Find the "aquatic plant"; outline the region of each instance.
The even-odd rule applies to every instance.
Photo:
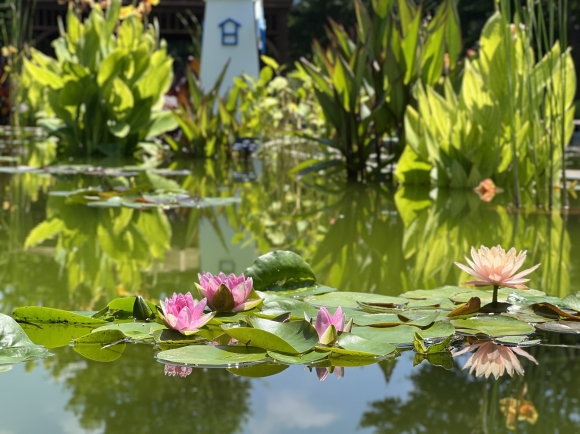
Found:
[[[208,306],[213,310],[219,312],[237,312],[251,309],[259,305],[262,301],[259,297],[255,298],[249,298],[256,295],[253,291],[253,281],[251,277],[246,279],[244,275],[236,276],[233,273],[227,276],[221,272],[215,276],[208,272],[202,274],[198,274],[199,282],[196,286],[203,297],[207,298]]]
[[[50,108],[50,113],[38,113],[39,123],[51,133],[60,137],[63,150],[69,153],[88,156],[97,153],[108,155],[132,155],[137,149],[139,143],[178,127],[171,111],[162,111],[165,93],[170,87],[173,75],[172,68],[172,59],[168,56],[165,41],[159,39],[155,25],[145,25],[134,13],[120,19],[120,0],[112,0],[104,14],[99,3],[93,6],[88,17],[81,21],[70,6],[66,18],[66,30],[53,43],[56,59],[47,56],[32,48],[30,52],[30,58],[24,60],[23,77],[29,76],[44,87],[43,92],[29,96],[33,107],[39,106],[38,98],[44,100]]]
[[[338,332],[342,332],[345,328],[346,315],[342,313],[342,308],[339,306],[332,317],[326,307],[321,307],[318,312],[315,322],[314,327],[319,337],[319,342],[324,345],[330,345],[336,342],[338,338]],[[311,322],[309,317],[305,314],[305,319],[309,322]]]
[[[206,298],[199,301],[194,300],[190,292],[184,295],[174,293],[171,299],[167,298],[160,302],[163,315],[162,319],[169,328],[176,330],[185,335],[194,334],[203,326],[211,320],[215,314],[215,312],[203,315],[207,302]]]
[[[312,62],[303,58],[297,69],[310,76],[314,85],[316,98],[321,107],[330,132],[327,137],[311,137],[299,132],[295,134],[315,140],[339,154],[336,158],[321,163],[314,161],[311,165],[322,168],[331,165],[345,168],[349,180],[366,179],[371,156],[377,173],[389,162],[389,158],[382,159],[384,135],[397,136],[402,143],[406,133],[403,128],[403,120],[406,106],[411,100],[411,89],[416,81],[434,85],[443,73],[455,67],[461,48],[458,19],[454,3],[448,0],[443,1],[430,21],[424,18],[422,3],[418,7],[412,1],[402,0],[395,2],[373,2],[373,10],[370,14],[361,1],[357,0],[355,4],[357,19],[357,38],[353,39],[344,28],[332,21],[327,32],[330,45],[327,49],[314,40]],[[445,65],[446,52],[450,61]]]
[[[471,249],[471,254],[473,261],[465,257],[466,260],[470,267],[460,263],[454,262],[458,267],[469,274],[480,279],[463,283],[463,284],[478,286],[494,286],[493,306],[497,304],[497,292],[499,287],[506,287],[516,289],[530,289],[524,284],[531,279],[523,278],[538,268],[542,264],[537,264],[530,268],[522,271],[516,274],[525,261],[527,252],[523,251],[517,252],[513,247],[506,253],[504,249],[499,245],[490,249],[482,245],[477,252],[473,246]]]
[[[491,374],[497,379],[505,373],[512,376],[516,373],[523,376],[524,371],[516,355],[520,355],[537,364],[537,360],[531,355],[522,349],[516,346],[510,347],[503,345],[499,345],[491,341],[476,341],[467,346],[463,349],[453,353],[453,358],[469,352],[474,352],[464,365],[463,369],[470,367],[470,374],[475,371],[476,377],[485,376],[487,379]]]

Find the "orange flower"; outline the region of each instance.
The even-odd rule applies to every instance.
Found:
[[[463,283],[469,285],[482,286],[507,287],[517,289],[529,289],[523,284],[531,280],[523,277],[532,272],[540,266],[539,264],[515,274],[517,270],[521,267],[526,258],[526,251],[521,251],[517,255],[515,248],[511,248],[507,253],[499,244],[497,247],[488,248],[482,245],[477,252],[473,246],[471,250],[472,261],[466,257],[466,260],[471,268],[461,263],[455,262],[456,265],[464,271],[478,279]]]
[[[490,202],[492,200],[496,193],[501,192],[501,190],[497,188],[493,181],[489,178],[488,178],[480,182],[478,186],[473,189],[479,195],[480,199],[486,202]]]

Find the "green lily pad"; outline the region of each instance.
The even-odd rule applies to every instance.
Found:
[[[280,296],[285,296],[295,298],[302,298],[307,296],[314,295],[323,294],[337,291],[337,288],[322,285],[314,284],[316,285],[287,290],[283,290],[265,291],[266,294],[274,294]]]
[[[542,330],[550,332],[563,333],[576,334],[580,334],[580,323],[576,322],[560,320],[561,321],[555,321],[538,324],[536,324],[536,328]]]
[[[442,309],[446,309],[453,310],[456,306],[450,299],[446,298],[434,298],[428,299],[423,300],[419,299],[410,299],[408,305],[407,303],[407,308],[419,308],[434,307]]]
[[[226,370],[235,375],[244,377],[255,378],[261,378],[270,376],[278,374],[290,367],[286,365],[273,363],[269,362],[257,364],[256,365],[246,366],[235,368],[227,368]]]
[[[245,311],[239,312],[217,312],[213,319],[211,320],[210,324],[221,323],[235,323],[245,319],[246,317],[251,316],[257,313],[261,312],[261,309],[256,308]]]
[[[404,305],[408,303],[408,299],[377,294],[353,292],[334,292],[328,294],[305,297],[304,301],[314,306],[321,307],[323,306],[328,308],[331,307],[337,308],[338,307],[355,309],[359,307],[358,302],[371,303],[376,303],[398,305]]]
[[[449,348],[453,335],[449,336],[442,341],[431,345],[426,345],[425,341],[423,337],[420,333],[416,332],[414,336],[414,347],[417,353],[425,355],[438,353],[445,352],[449,352]]]
[[[153,330],[152,335],[155,341],[160,344],[171,345],[191,345],[191,344],[206,340],[206,338],[202,337],[197,334],[187,336],[182,334],[178,331],[169,329],[158,329],[154,331]]]
[[[574,310],[578,312],[580,312],[580,296],[579,298],[580,292],[573,292],[568,294],[567,294],[562,301],[563,305],[568,308]]]
[[[354,356],[358,356],[362,357],[369,356],[384,356],[396,352],[396,348],[393,344],[379,342],[366,339],[360,337],[349,333],[342,333],[339,337],[337,344],[342,348],[331,347],[331,351],[338,353]]]
[[[0,365],[10,365],[25,361],[49,356],[50,354],[46,348],[31,341],[22,328],[14,319],[4,314],[0,314]]]
[[[97,326],[107,324],[107,322],[103,320],[63,310],[46,307],[41,307],[30,306],[17,308],[13,311],[13,316],[16,321],[35,323],[64,324],[81,324]]]
[[[290,354],[299,354],[311,350],[318,342],[318,336],[313,326],[305,320],[282,323],[259,318],[252,318],[248,320],[253,327],[243,327],[223,328],[228,335],[247,345],[251,345],[273,351]]]
[[[104,330],[96,331],[80,337],[74,340],[74,344],[100,344],[101,346],[105,346],[117,343],[126,340],[126,336],[121,330],[117,329],[106,329]]]
[[[494,315],[490,316],[479,316],[466,319],[461,319],[451,320],[451,324],[458,329],[465,330],[470,333],[474,334],[481,333],[492,337],[496,337],[520,335],[525,335],[533,333],[535,331],[534,327],[527,323],[518,320],[512,317],[501,315]]]
[[[133,340],[141,340],[153,338],[152,333],[157,330],[162,330],[167,328],[163,325],[158,323],[131,322],[127,323],[110,324],[93,329],[93,333],[105,330],[120,330],[127,337]]]
[[[522,294],[523,291],[518,292],[520,293],[512,292],[507,298],[507,302],[512,304],[519,305],[529,305],[537,303],[549,303],[561,307],[565,307],[563,300],[557,297],[545,296],[535,296],[527,294]]]
[[[328,361],[328,366],[347,367],[358,367],[370,365],[377,363],[377,357],[373,356],[359,356],[353,355],[349,353],[343,353],[332,351],[329,356]]]
[[[73,340],[90,333],[93,328],[89,326],[58,324],[31,324],[23,323],[22,327],[32,342],[50,349],[70,345]]]
[[[118,298],[110,301],[105,308],[93,315],[93,317],[103,319],[110,316],[114,317],[116,319],[128,319],[133,318],[134,314],[135,302],[137,297],[124,297],[122,298]],[[144,301],[150,311],[154,314],[157,310],[155,305],[149,301]]]
[[[263,291],[282,288],[289,289],[310,286],[315,282],[315,276],[310,265],[294,252],[286,251],[277,251],[268,253],[257,258],[252,265],[243,273],[247,277],[251,277],[253,280],[254,289],[258,291]]]
[[[380,342],[389,343],[399,345],[412,345],[414,341],[414,335],[419,329],[416,327],[404,325],[387,328],[361,327],[353,326],[352,333],[363,338]],[[438,322],[426,329],[420,331],[424,339],[435,339],[446,338],[455,333],[455,328],[448,322]]]
[[[280,353],[273,351],[268,351],[268,356],[280,362],[290,364],[309,364],[317,362],[328,357],[328,352],[326,351],[315,350],[310,352],[298,355],[291,355]]]
[[[437,366],[442,367],[447,370],[451,370],[454,365],[453,357],[450,351],[444,352],[439,352],[431,354],[423,354],[417,353],[414,357],[413,366],[417,366],[425,360],[430,364]]]
[[[318,310],[310,304],[292,298],[268,295],[265,300],[259,315],[263,315],[271,317],[275,317],[284,313],[289,312],[293,318],[304,318],[305,313],[312,318],[316,317]]]
[[[389,314],[363,314],[353,315],[353,320],[355,324],[362,326],[385,327],[390,327],[404,324],[419,327],[426,327],[433,323],[438,318],[440,311],[417,312],[408,312],[399,315]],[[347,312],[348,317],[351,312]]]
[[[428,290],[422,289],[410,291],[400,294],[400,297],[403,297],[411,299],[423,299],[427,300],[440,299],[449,299],[456,295],[461,293],[474,291],[472,288],[468,288],[453,286],[445,286],[445,287],[434,289]]]
[[[528,336],[506,336],[494,339],[494,343],[503,345],[522,346],[533,346],[539,344],[541,341],[537,339],[535,340],[528,340]]]
[[[78,343],[73,346],[73,350],[84,357],[98,362],[113,362],[121,357],[126,347],[126,343],[124,342],[118,344],[104,347],[95,343]]]
[[[222,346],[200,345],[190,345],[184,347],[163,351],[156,356],[160,360],[176,364],[210,366],[227,366],[258,362],[264,360],[267,356],[266,350],[251,346]]]

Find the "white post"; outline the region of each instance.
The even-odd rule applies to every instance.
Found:
[[[230,62],[219,93],[223,96],[232,86],[234,77],[238,77],[245,73],[257,78],[259,74],[258,39],[256,33],[256,8],[254,4],[255,0],[206,0],[205,13],[203,24],[203,30],[200,78],[202,88],[207,91],[213,87],[218,76],[226,63]]]

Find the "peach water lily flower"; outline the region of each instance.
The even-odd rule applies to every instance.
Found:
[[[198,302],[194,299],[189,291],[186,295],[174,293],[171,299],[167,298],[163,301],[161,301],[162,315],[164,321],[169,328],[176,330],[185,335],[190,335],[195,333],[203,326],[212,319],[215,314],[214,312],[203,315],[207,301],[205,298]]]
[[[453,354],[454,357],[470,352],[475,351],[464,365],[463,369],[470,367],[470,375],[474,370],[477,377],[484,375],[486,379],[492,374],[496,379],[507,373],[511,376],[515,373],[523,376],[524,370],[515,354],[525,357],[536,364],[539,364],[535,358],[519,347],[509,347],[493,343],[492,341],[478,341]]]
[[[251,277],[246,279],[244,275],[236,276],[233,273],[227,276],[221,272],[215,276],[208,272],[198,275],[200,283],[196,285],[202,296],[207,298],[209,307],[213,310],[219,312],[238,312],[251,309],[259,305],[263,300],[258,298],[249,299],[253,291],[253,280]]]

